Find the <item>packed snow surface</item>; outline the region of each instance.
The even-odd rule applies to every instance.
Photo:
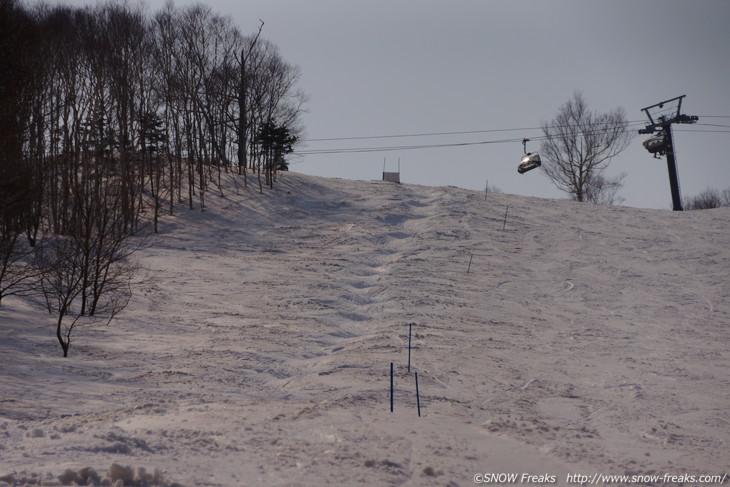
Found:
[[[730,471],[730,208],[682,212],[613,207],[469,191],[456,188],[327,179],[285,172],[271,191],[229,180],[207,195],[205,211],[178,208],[136,258],[144,268],[129,307],[110,325],[78,329],[65,360],[54,334],[53,317],[17,297],[4,300],[0,309],[0,484],[54,485],[80,481],[79,471],[99,473],[87,483],[204,486],[474,486],[476,474],[529,473],[565,486],[570,475],[722,475]],[[394,363],[394,411],[390,412],[390,363]],[[409,324],[412,329],[411,371],[408,367]],[[418,375],[421,417],[417,409],[415,371]]]

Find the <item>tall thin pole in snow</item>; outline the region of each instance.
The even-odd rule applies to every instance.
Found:
[[[505,229],[506,225],[507,215],[509,207],[509,205],[507,205],[504,218],[503,227],[503,232]]]
[[[418,375],[416,371],[415,373],[416,392],[417,404],[418,414],[419,418],[421,416],[420,399],[418,381]]]
[[[394,365],[391,361],[390,366],[390,411],[393,412],[394,408]]]
[[[412,327],[412,323],[410,323],[409,326],[408,348],[408,372],[410,372],[411,364],[411,343]]]

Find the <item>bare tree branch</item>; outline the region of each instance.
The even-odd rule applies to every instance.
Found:
[[[609,180],[603,174],[611,159],[627,148],[634,135],[628,128],[628,122],[624,111],[620,107],[606,114],[590,112],[581,92],[575,91],[573,98],[560,107],[558,114],[553,120],[542,124],[542,128],[546,138],[540,146],[544,161],[542,168],[545,173],[561,191],[568,193],[574,200],[608,204],[617,203],[616,192],[621,188],[624,175]]]

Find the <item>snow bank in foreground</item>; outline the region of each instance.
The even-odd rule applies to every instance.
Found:
[[[50,473],[43,475],[36,473],[21,472],[0,476],[0,487],[51,486],[62,486],[73,485],[77,486],[142,487],[182,487],[180,483],[166,483],[161,473],[156,469],[151,473],[142,467],[135,469],[131,467],[116,464],[112,464],[107,473],[102,475],[92,468],[88,467],[77,470],[67,469],[61,474],[55,476]]]

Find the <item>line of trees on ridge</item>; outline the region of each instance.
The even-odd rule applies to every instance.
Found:
[[[58,318],[57,335],[66,356],[73,328],[80,318],[101,315],[110,319],[127,303],[133,270],[128,258],[138,245],[133,238],[148,228],[156,233],[160,212],[174,213],[176,205],[204,209],[206,192],[220,187],[224,173],[242,174],[246,187],[253,174],[261,192],[265,184],[272,188],[277,170],[286,169],[285,154],[291,152],[302,130],[300,120],[306,97],[297,87],[299,69],[283,60],[274,44],[260,37],[261,27],[255,35],[245,36],[230,21],[200,4],[178,8],[170,2],[153,14],[126,2],[110,2],[87,8],[41,4],[29,7],[18,0],[0,0],[0,297],[42,290],[48,310]]]

